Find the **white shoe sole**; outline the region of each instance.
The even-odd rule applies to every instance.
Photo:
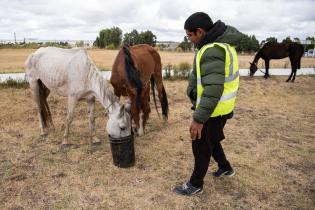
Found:
[[[233,171],[233,173],[228,175],[223,174],[223,175],[219,177],[233,177],[235,175],[235,171]]]

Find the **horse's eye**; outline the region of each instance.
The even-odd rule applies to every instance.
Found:
[[[126,130],[126,127],[122,127],[120,128],[122,131]]]

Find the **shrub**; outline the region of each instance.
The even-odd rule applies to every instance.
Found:
[[[165,67],[164,65],[164,78],[166,79],[170,79],[171,77],[171,70],[172,66],[169,62]]]
[[[11,78],[8,79],[3,82],[0,82],[0,88],[28,88],[29,86],[29,84],[25,79],[15,80]]]
[[[174,77],[180,79],[185,79],[189,78],[189,76],[191,68],[192,68],[190,63],[186,62],[182,62],[182,64],[181,62],[175,70],[174,68]]]
[[[110,50],[115,49],[116,49],[115,45],[114,44],[110,44],[106,46],[106,49],[112,49]]]
[[[192,68],[190,63],[186,62],[183,62],[178,65],[173,65],[169,63],[165,66],[164,67],[164,78],[167,79],[185,79],[189,78],[189,76],[191,68]]]

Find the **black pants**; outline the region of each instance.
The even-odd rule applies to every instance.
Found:
[[[202,130],[202,134],[201,139],[193,140],[192,143],[192,148],[195,161],[194,170],[191,176],[190,181],[191,184],[196,187],[199,187],[203,185],[203,180],[207,172],[209,166],[211,155],[217,163],[219,168],[223,170],[232,170],[231,166],[228,160],[227,160],[220,141],[225,138],[224,134],[223,129],[228,118],[224,117],[216,117],[214,118],[210,118],[204,125]]]

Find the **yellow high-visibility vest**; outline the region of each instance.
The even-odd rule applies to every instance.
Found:
[[[198,109],[201,97],[204,89],[201,82],[201,73],[200,64],[201,58],[204,52],[208,49],[215,46],[219,46],[225,50],[225,75],[224,90],[222,95],[218,103],[210,117],[222,116],[228,114],[233,111],[235,105],[235,101],[237,92],[239,85],[239,76],[238,61],[236,52],[234,48],[227,44],[223,43],[218,43],[214,43],[205,45],[198,51],[196,58],[197,83],[197,99],[196,108]]]

